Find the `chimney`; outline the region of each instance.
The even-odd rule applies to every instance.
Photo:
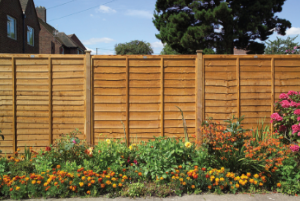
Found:
[[[40,7],[36,7],[37,14],[39,18],[43,20],[45,23],[46,21],[46,8],[45,7],[39,6]]]

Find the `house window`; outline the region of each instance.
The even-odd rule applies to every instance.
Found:
[[[64,54],[64,47],[61,47],[61,54]]]
[[[27,27],[27,44],[32,45],[30,46],[34,46],[34,29],[32,27],[28,26]]]
[[[16,24],[16,19],[15,19],[12,17],[7,15],[7,35],[8,37],[16,40],[17,39]]]

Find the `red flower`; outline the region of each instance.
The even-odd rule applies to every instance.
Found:
[[[197,173],[196,175],[195,173],[193,176],[194,179],[197,179],[198,177]]]
[[[206,171],[206,168],[202,168],[202,171]]]
[[[208,174],[204,177],[209,178],[210,176]]]
[[[48,147],[47,145],[46,150],[47,151],[51,151],[51,147]]]

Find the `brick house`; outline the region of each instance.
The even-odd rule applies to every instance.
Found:
[[[40,46],[39,53],[42,54],[85,54],[85,52],[86,48],[84,46],[75,34],[67,35],[63,32],[59,32],[53,27],[49,24],[47,22],[46,12],[46,8],[44,7],[38,6],[40,7],[36,7],[36,10],[39,18],[39,22],[41,27],[41,30],[39,38],[40,38]]]
[[[38,20],[37,14],[35,10],[35,6],[33,0],[0,0],[0,53],[39,53],[39,38],[40,26]]]

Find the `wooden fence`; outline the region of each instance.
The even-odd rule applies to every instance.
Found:
[[[85,120],[85,82],[85,55],[77,56],[38,55],[0,55],[0,129],[5,136],[5,140],[0,142],[0,148],[3,153],[12,153],[19,147],[22,153],[25,146],[32,147],[37,150],[42,147],[49,146],[53,141],[59,137],[59,134],[69,132],[76,128],[84,132]],[[78,136],[83,139],[84,135]]]
[[[183,111],[189,135],[196,134],[198,140],[202,139],[199,127],[204,119],[209,116],[221,122],[229,118],[233,115],[238,116],[245,115],[244,126],[248,128],[255,127],[259,119],[266,117],[266,124],[270,121],[269,117],[274,111],[274,103],[278,98],[280,93],[286,93],[290,90],[300,91],[300,55],[249,55],[245,56],[223,55],[202,55],[202,51],[198,51],[197,55],[151,56],[91,56],[89,51],[86,55],[14,55],[0,54],[0,128],[6,139],[0,142],[0,149],[5,153],[12,153],[18,148],[22,149],[26,146],[31,146],[38,149],[49,145],[63,133],[67,133],[77,128],[82,132],[81,139],[86,139],[88,143],[95,144],[101,139],[110,138],[124,138],[124,133],[122,121],[128,138],[132,144],[136,137],[140,140],[153,139],[153,136],[184,137],[183,123],[180,112],[176,106],[180,107]]]

